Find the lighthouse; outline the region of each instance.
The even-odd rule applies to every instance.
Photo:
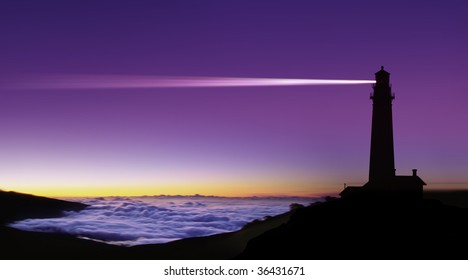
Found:
[[[384,182],[395,176],[394,150],[393,137],[392,108],[392,103],[394,96],[391,92],[391,86],[389,80],[390,73],[386,72],[382,66],[380,71],[375,74],[376,83],[373,87],[373,92],[371,97],[373,105],[372,114],[371,144],[370,149],[369,182],[374,183]]]
[[[373,197],[377,196],[381,197],[404,198],[418,199],[422,198],[423,186],[427,184],[417,175],[417,169],[412,169],[412,175],[407,176],[396,175],[394,154],[392,106],[394,98],[390,82],[390,73],[384,70],[383,65],[380,70],[375,73],[375,83],[373,86],[373,92],[371,96],[372,104],[372,119],[369,168],[369,178],[367,183],[362,186],[347,186],[340,194],[341,197]]]

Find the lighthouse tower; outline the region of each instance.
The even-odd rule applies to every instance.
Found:
[[[417,175],[417,169],[412,169],[412,175],[408,176],[396,175],[395,169],[392,112],[392,103],[395,98],[391,91],[390,78],[390,74],[382,67],[375,75],[376,82],[373,86],[373,92],[371,96],[373,106],[372,115],[371,141],[369,171],[369,181],[362,186],[348,186],[340,193],[341,197],[352,197],[369,198],[382,197],[419,199],[422,198],[423,186],[427,184]]]
[[[375,74],[376,83],[373,87],[374,90],[371,98],[373,102],[372,121],[371,144],[369,174],[369,182],[379,184],[386,182],[395,176],[394,150],[393,137],[392,110],[392,102],[394,98],[391,92],[391,87],[389,81],[390,73],[386,72],[382,66],[380,71]]]

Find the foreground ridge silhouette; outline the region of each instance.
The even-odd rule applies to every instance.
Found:
[[[468,218],[468,209],[444,205],[436,200],[425,200],[421,199],[418,203],[406,201],[349,199],[340,198],[335,200],[299,209],[292,215],[289,222],[264,234],[250,240],[245,251],[237,257],[241,259],[419,259],[468,259],[468,230],[464,223]]]

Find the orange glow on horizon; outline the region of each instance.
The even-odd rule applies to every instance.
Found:
[[[283,182],[277,182],[261,183],[258,182],[254,183],[217,183],[184,185],[180,184],[162,185],[140,185],[136,186],[124,185],[102,186],[54,186],[50,187],[40,186],[16,186],[4,187],[3,190],[7,191],[11,191],[49,197],[90,197],[113,196],[130,196],[173,195],[194,195],[196,194],[209,196],[209,195],[226,197],[275,196],[290,196],[317,197],[327,195],[336,195],[340,190],[331,186],[327,187],[309,184],[302,182],[287,183]]]

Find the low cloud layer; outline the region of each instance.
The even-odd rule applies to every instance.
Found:
[[[130,246],[142,244],[148,244],[163,243],[183,238],[203,236],[238,230],[244,225],[252,220],[287,212],[291,203],[298,203],[307,204],[314,201],[312,199],[296,198],[232,198],[210,197],[177,197],[159,196],[157,197],[125,197],[91,198],[75,200],[92,206],[78,212],[68,212],[65,217],[49,219],[29,219],[17,222],[9,226],[22,230],[71,234],[84,238],[88,238],[114,244]]]

